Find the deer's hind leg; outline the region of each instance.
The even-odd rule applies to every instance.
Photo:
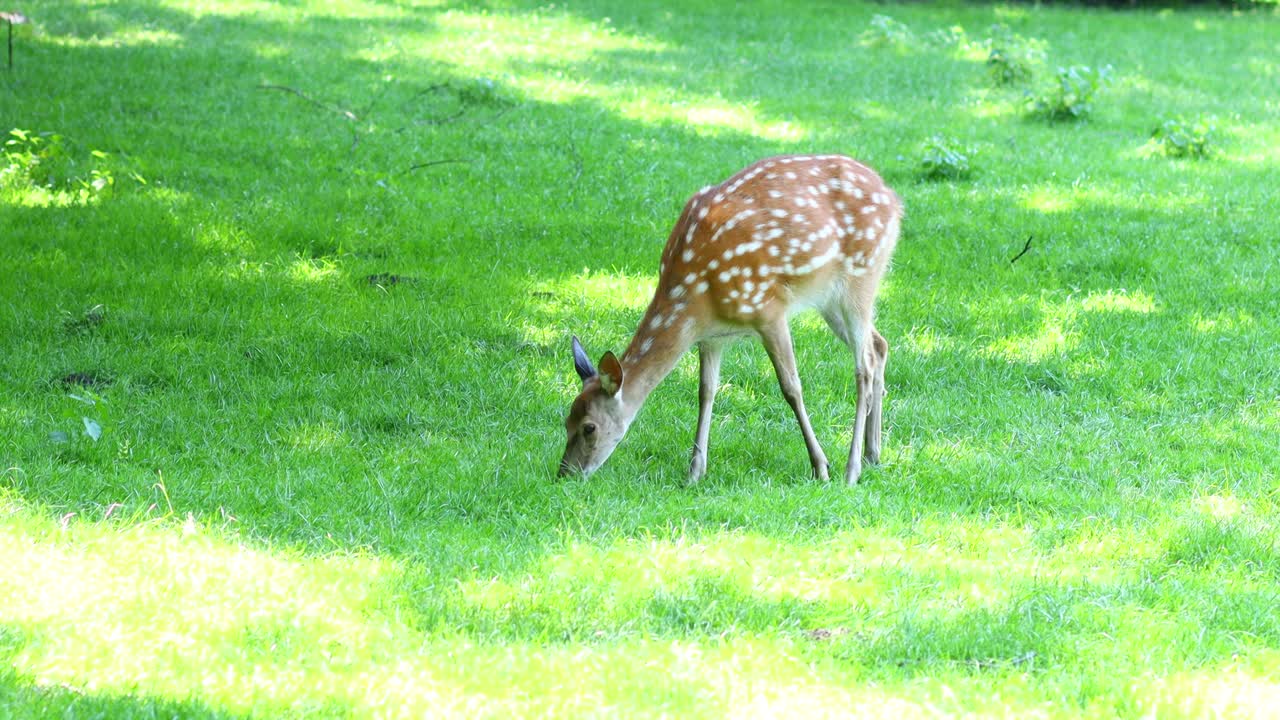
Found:
[[[878,463],[880,453],[884,365],[887,358],[887,342],[873,328],[869,305],[858,304],[856,295],[851,294],[832,301],[821,312],[833,332],[852,350],[855,360],[856,389],[855,418],[852,439],[845,476],[848,484],[857,484],[861,474],[864,448],[868,463]]]
[[[889,347],[884,337],[873,328],[871,332],[871,346],[874,364],[872,389],[866,429],[864,458],[870,464],[879,464],[882,445],[882,430],[883,404],[885,393],[885,372]],[[857,439],[856,435],[854,439],[856,445]]]

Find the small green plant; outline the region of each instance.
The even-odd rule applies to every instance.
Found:
[[[972,149],[960,145],[957,141],[936,134],[924,142],[921,167],[926,178],[933,179],[956,179],[968,176],[970,172],[969,156],[973,154]]]
[[[51,132],[38,133],[15,128],[10,131],[0,153],[0,190],[37,190],[60,201],[85,204],[112,193],[117,189],[117,179],[112,156],[100,150],[92,150],[87,163],[77,159],[62,135]],[[148,184],[139,173],[124,170],[124,174],[140,186]]]
[[[938,49],[945,49],[962,50],[968,48],[972,43],[963,27],[958,25],[937,29],[927,32],[923,37],[923,41],[927,46]]]
[[[1167,119],[1153,131],[1148,144],[1154,152],[1170,157],[1185,157],[1202,158],[1210,155],[1210,147],[1216,127],[1216,118],[1201,116],[1194,121],[1178,118]]]
[[[1028,38],[1013,32],[1006,26],[998,24],[991,27],[990,36],[983,42],[988,52],[986,66],[993,83],[998,86],[1005,86],[1028,81],[1032,78],[1035,68],[1043,62],[1046,54],[1046,44],[1042,39]]]
[[[1074,66],[1058,69],[1053,85],[1048,90],[1029,96],[1029,106],[1032,113],[1053,120],[1068,120],[1079,119],[1087,115],[1092,111],[1095,95],[1111,81],[1112,69],[1110,65],[1095,69],[1088,66]]]
[[[51,441],[58,443],[69,443],[78,438],[87,437],[95,443],[99,441],[109,418],[109,410],[106,400],[89,388],[80,388],[77,393],[68,394],[67,398],[72,402],[66,405],[60,415],[60,424],[65,428],[52,431],[49,436]],[[66,427],[73,428],[68,431]]]
[[[909,46],[915,42],[915,36],[908,26],[889,16],[876,14],[872,17],[869,28],[862,33],[861,41],[864,46],[873,47],[896,47]]]
[[[62,135],[47,132],[41,133],[15,128],[10,130],[3,147],[3,164],[0,168],[0,188],[31,184],[38,185],[49,185],[55,181],[59,162],[68,157]]]
[[[115,178],[110,169],[96,167],[91,170],[89,177],[77,177],[73,180],[78,187],[76,192],[77,198],[81,203],[85,203],[102,194],[109,193],[115,189]],[[97,161],[105,161],[109,159],[109,154],[95,149],[91,154]]]

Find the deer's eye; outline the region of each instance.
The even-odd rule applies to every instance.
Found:
[[[587,423],[583,425],[582,431],[584,436],[588,437],[594,434],[597,428],[595,424]]]

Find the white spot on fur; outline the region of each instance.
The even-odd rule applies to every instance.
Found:
[[[731,218],[723,225],[718,228],[712,236],[709,242],[714,243],[726,232],[731,230],[742,220],[755,214],[755,209],[748,209],[739,212]]]

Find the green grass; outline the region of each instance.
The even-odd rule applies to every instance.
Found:
[[[1280,460],[1280,347],[1275,180],[1280,174],[1279,17],[1271,6],[1224,12],[1130,12],[992,5],[515,3],[52,1],[25,8],[34,23],[16,28],[14,71],[0,73],[0,128],[52,134],[40,148],[0,159],[0,419],[0,717],[843,716],[1266,718],[1280,702]],[[594,355],[623,348],[652,290],[662,244],[687,195],[764,155],[845,151],[877,167],[908,204],[907,224],[879,303],[879,327],[890,342],[885,463],[855,488],[812,482],[802,441],[758,343],[728,354],[705,482],[682,485],[696,411],[696,360],[688,357],[658,391],[608,465],[590,480],[553,481],[568,403],[577,389],[568,340],[576,332]],[[794,331],[808,407],[828,455],[843,459],[851,431],[853,376],[848,354],[814,317],[797,318]],[[1026,101],[1061,65],[1115,68],[1085,119],[1055,123],[1030,114]],[[993,23],[1044,45],[1046,58],[1027,82],[994,87],[982,43]],[[1143,150],[1165,117],[1217,117],[1210,157],[1172,160]],[[926,179],[919,150],[934,135],[967,148],[972,172],[960,181]],[[890,14],[911,32],[886,43],[868,34],[874,14]]]

